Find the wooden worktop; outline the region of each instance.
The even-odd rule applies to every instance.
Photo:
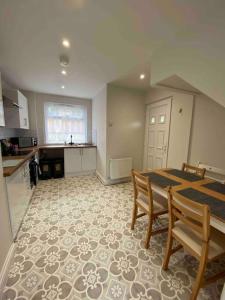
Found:
[[[16,166],[8,167],[4,167],[3,170],[3,176],[6,177],[10,176],[17,170],[27,161],[38,151],[37,147],[36,147],[32,149],[31,148],[29,153],[25,155],[13,156],[3,156],[2,158],[3,162],[5,160],[11,160],[9,159],[16,160],[21,160]]]
[[[74,148],[92,148],[96,147],[96,145],[90,144],[76,144],[72,145],[66,144],[67,145],[63,144],[47,144],[45,145],[41,145],[37,147],[40,149],[57,149]]]
[[[22,156],[23,155],[15,156],[4,156],[3,155],[2,160],[11,160],[9,159],[17,160],[15,159],[21,160],[16,166],[10,167],[4,167],[3,170],[3,176],[6,177],[10,176],[17,170],[38,151],[42,149],[56,149],[75,148],[73,149],[80,148],[91,148],[96,147],[95,145],[91,144],[70,145],[60,144],[46,144],[44,145],[40,145],[36,147],[32,147],[19,149],[19,151],[31,151],[27,154]]]

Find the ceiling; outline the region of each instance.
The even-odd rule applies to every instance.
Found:
[[[219,25],[218,17],[221,10],[219,4],[223,1],[195,0],[122,0],[47,0],[43,1],[33,0],[0,0],[0,69],[5,79],[18,88],[48,93],[91,98],[107,83],[112,82],[123,85],[146,89],[149,81],[140,82],[138,75],[142,72],[150,72],[146,69],[154,52],[160,47],[166,47],[167,43],[175,43],[180,39],[191,40],[201,38],[208,28],[209,22],[214,21],[212,31],[207,31],[207,38],[210,34],[215,37],[215,26]],[[62,76],[59,61],[59,54],[67,54],[71,62],[67,68],[68,76]],[[68,49],[63,48],[61,43],[63,38],[68,38],[72,46]],[[65,89],[61,90],[61,85],[65,85]]]
[[[130,71],[126,75],[122,76],[115,80],[109,83],[116,86],[131,88],[143,91],[147,91],[150,87],[150,63],[146,63],[144,64],[139,66],[135,68]],[[144,79],[140,79],[140,75],[144,73],[145,77]]]
[[[172,76],[161,81],[157,84],[157,86],[166,87],[177,89],[178,89],[181,91],[199,94],[200,92],[199,90],[195,88],[191,85],[185,81],[181,78],[175,75]]]

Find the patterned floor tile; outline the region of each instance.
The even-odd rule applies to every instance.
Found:
[[[147,299],[160,300],[184,300],[189,298],[192,284],[196,275],[197,265],[196,260],[180,251],[171,257],[169,271],[165,272],[161,268],[165,250],[167,234],[157,235],[152,238],[149,249],[144,248],[147,221],[145,217],[137,220],[134,231],[130,231],[130,226],[133,203],[133,191],[131,183],[127,183],[110,186],[103,186],[95,176],[80,176],[74,178],[40,181],[34,193],[29,207],[18,235],[16,253],[8,274],[8,278],[4,290],[3,300],[37,300],[42,299],[55,300],[59,299],[74,300],[80,299],[123,300]],[[198,299],[202,300],[211,299],[218,300],[224,281],[220,281],[200,291]],[[225,268],[225,263],[216,263],[208,268],[207,273],[212,274],[216,269]],[[155,223],[154,227],[164,226],[168,221],[164,218]]]

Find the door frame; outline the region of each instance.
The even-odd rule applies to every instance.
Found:
[[[144,146],[144,153],[143,166],[143,170],[148,169],[146,168],[147,164],[147,159],[148,135],[148,122],[149,124],[148,111],[152,108],[158,107],[167,104],[169,105],[169,119],[168,138],[167,145],[166,162],[166,166],[167,168],[168,156],[169,149],[170,133],[171,120],[172,102],[173,98],[172,96],[170,97],[158,100],[152,102],[147,104],[146,107],[145,127]]]

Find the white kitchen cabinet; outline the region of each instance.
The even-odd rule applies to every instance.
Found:
[[[96,170],[96,148],[82,148],[82,170],[85,171],[91,171]]]
[[[70,148],[72,149],[65,149],[64,152],[64,162],[65,174],[70,174],[77,173],[82,171],[81,153],[81,149],[74,149]]]
[[[18,91],[18,102],[20,109],[19,107],[19,112],[20,128],[27,129],[29,129],[29,125],[28,108],[28,103],[27,99],[22,93]]]
[[[76,176],[76,175],[85,174],[90,174],[96,171],[96,148],[94,147],[92,148],[72,148],[64,149],[64,161],[65,177]]]
[[[9,128],[18,128],[29,129],[29,125],[28,106],[28,101],[26,97],[18,90],[12,90],[14,89],[10,90],[5,90],[3,91],[4,99],[3,103],[4,107],[5,119],[5,126]]]
[[[3,107],[2,90],[1,76],[1,72],[0,74],[0,126],[5,126],[4,110]]]
[[[32,195],[32,191],[30,187],[29,170],[29,162],[27,162],[22,166],[10,176],[5,178],[6,184],[7,196],[9,207],[11,224],[13,236],[14,240],[21,224],[29,203],[30,199]]]

